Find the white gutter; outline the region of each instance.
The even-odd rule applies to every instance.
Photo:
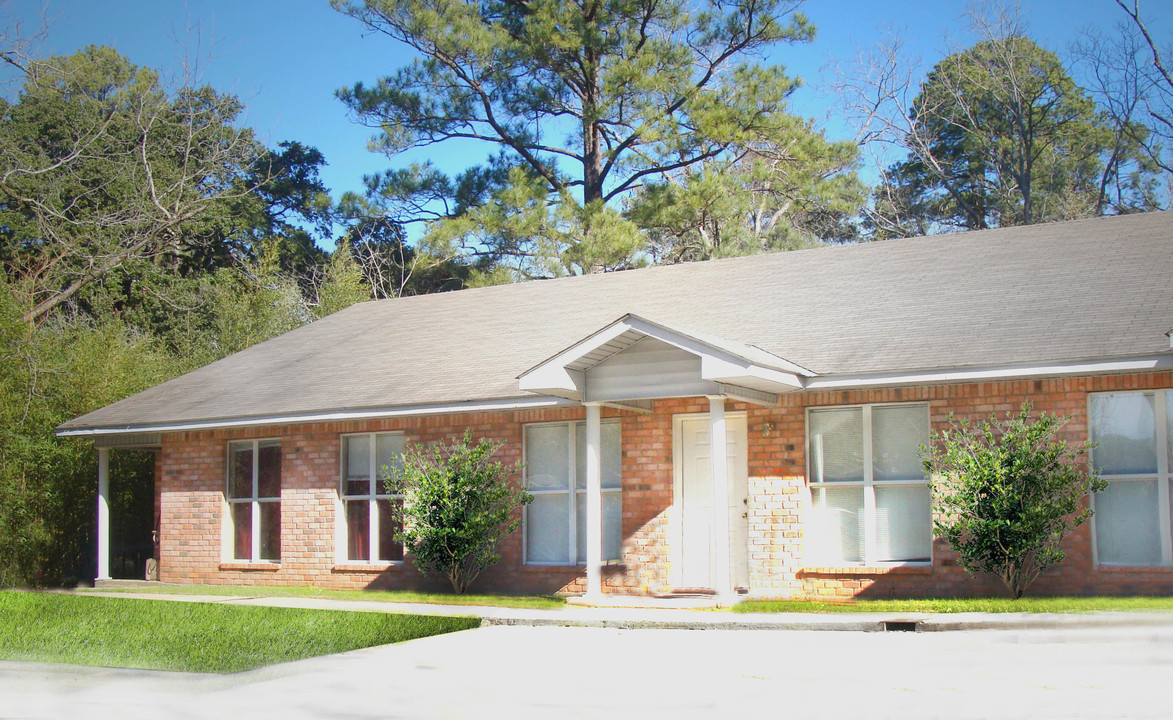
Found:
[[[153,425],[142,425],[115,427],[69,429],[55,432],[58,437],[85,437],[94,436],[187,431],[271,425],[281,425],[377,419],[429,415],[536,409],[559,406],[576,406],[580,403],[559,398],[536,397],[524,398],[401,406],[392,408],[343,411],[318,413],[218,419]]]
[[[1091,374],[1159,369],[1173,367],[1173,354],[1156,355],[1124,358],[1077,361],[1041,365],[1015,365],[957,369],[946,369],[906,372],[848,375],[832,375],[807,378],[803,385],[803,390],[816,390],[867,387],[881,385],[930,384],[1010,379],[1045,376]]]

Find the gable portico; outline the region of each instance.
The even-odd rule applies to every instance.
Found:
[[[704,469],[692,466],[692,452],[683,452],[684,434],[674,424],[674,503],[673,528],[676,585],[691,584],[684,577],[705,579],[703,588],[713,590],[721,601],[729,602],[736,586],[731,557],[745,556],[748,548],[731,546],[731,536],[745,541],[743,533],[731,533],[731,521],[748,499],[731,494],[735,476],[744,481],[746,457],[737,458],[740,465],[730,470],[729,446],[745,448],[745,420],[737,424],[741,437],[731,439],[725,401],[736,400],[764,407],[776,407],[780,394],[801,389],[802,379],[815,373],[757,348],[690,333],[628,314],[586,337],[560,353],[522,374],[517,380],[520,390],[582,402],[586,409],[587,534],[586,597],[594,600],[602,595],[602,524],[600,470],[600,407],[607,406],[650,413],[653,401],[701,396],[708,399],[707,428],[707,503],[692,498]],[[699,561],[707,546],[708,572],[684,574],[683,568]],[[706,508],[709,518],[698,522],[685,507]]]

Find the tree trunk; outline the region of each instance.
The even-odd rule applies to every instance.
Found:
[[[583,47],[584,89],[582,121],[583,159],[584,170],[583,197],[584,208],[588,208],[592,202],[602,202],[604,197],[603,190],[603,160],[602,137],[599,121],[599,110],[601,102],[599,51],[588,42]],[[595,23],[597,7],[593,1],[583,4],[584,25],[589,27]],[[586,273],[593,274],[603,272],[602,263],[590,262],[583,268]],[[590,211],[584,214],[584,231],[589,234],[591,219]]]

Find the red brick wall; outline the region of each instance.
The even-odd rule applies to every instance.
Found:
[[[796,519],[809,499],[805,485],[805,409],[809,407],[892,402],[927,402],[933,429],[948,429],[950,413],[957,419],[984,419],[992,413],[1016,413],[1024,401],[1031,401],[1034,411],[1072,416],[1060,436],[1073,443],[1087,440],[1087,399],[1090,392],[1173,388],[1173,372],[1166,372],[827,392],[796,393],[785,397],[781,408],[751,408],[749,427],[751,477],[779,479],[765,484],[780,489],[783,494],[761,495],[757,512]],[[796,529],[761,523],[751,526],[751,564],[758,557],[753,594],[763,597],[831,596],[898,597],[997,595],[1004,593],[1000,581],[993,577],[973,578],[956,564],[956,557],[941,540],[934,541],[932,566],[860,568],[806,567],[787,534]],[[1164,594],[1173,592],[1173,568],[1096,568],[1093,563],[1090,524],[1085,524],[1065,540],[1066,561],[1040,577],[1031,588],[1031,594]],[[769,438],[762,435],[765,422],[775,424]],[[782,540],[772,542],[762,534],[771,532]],[[761,543],[755,546],[754,528]]]
[[[457,437],[470,427],[475,435],[505,443],[498,457],[508,465],[520,459],[523,424],[582,419],[582,408],[452,415],[165,434],[159,459],[161,581],[218,584],[291,584],[341,588],[443,588],[441,583],[421,577],[408,562],[374,568],[335,562],[335,528],[341,433],[402,431],[408,442],[430,443]],[[971,579],[957,564],[947,548],[935,542],[932,566],[885,568],[810,568],[803,561],[802,521],[809,498],[805,478],[805,411],[806,407],[883,402],[928,402],[933,428],[946,428],[948,415],[973,418],[1014,411],[1027,399],[1037,409],[1074,416],[1063,433],[1071,441],[1085,440],[1088,392],[1173,387],[1173,372],[792,394],[776,409],[730,403],[727,409],[747,411],[749,479],[749,549],[752,594],[763,597],[836,596],[937,596],[999,593],[996,581]],[[657,402],[652,414],[605,412],[605,416],[622,416],[623,456],[623,562],[604,571],[605,588],[612,592],[655,594],[671,589],[671,519],[673,490],[672,417],[677,414],[708,411],[703,397]],[[230,439],[279,438],[282,446],[282,558],[277,566],[222,561],[226,444]],[[1173,568],[1099,569],[1092,567],[1090,532],[1086,525],[1066,540],[1067,561],[1037,581],[1033,593],[1173,593]],[[523,566],[521,532],[509,536],[500,547],[502,561],[479,578],[473,591],[530,592],[577,592],[583,589],[583,568]]]

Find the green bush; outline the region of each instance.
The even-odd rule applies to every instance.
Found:
[[[981,423],[951,422],[952,430],[933,433],[931,446],[924,449],[924,469],[934,476],[933,495],[938,514],[933,526],[958,554],[960,564],[971,573],[990,572],[1000,577],[1014,598],[1019,598],[1040,573],[1065,559],[1059,544],[1067,533],[1086,522],[1093,512],[1081,504],[1082,497],[1107,486],[1085,459],[1091,443],[1072,446],[1054,437],[1068,419],[1042,413],[1033,423],[1029,417],[1031,405],[1024,402],[1019,415],[999,420],[996,415]]]
[[[396,536],[421,572],[446,576],[456,593],[462,594],[484,569],[501,560],[496,548],[501,539],[518,528],[520,519],[516,511],[533,500],[533,496],[507,480],[521,465],[508,468],[490,459],[502,445],[483,439],[472,445],[471,431],[466,431],[464,438],[426,448],[419,444],[406,447],[401,468],[389,468],[386,483],[390,492],[405,496],[402,505],[393,505],[401,528]]]

